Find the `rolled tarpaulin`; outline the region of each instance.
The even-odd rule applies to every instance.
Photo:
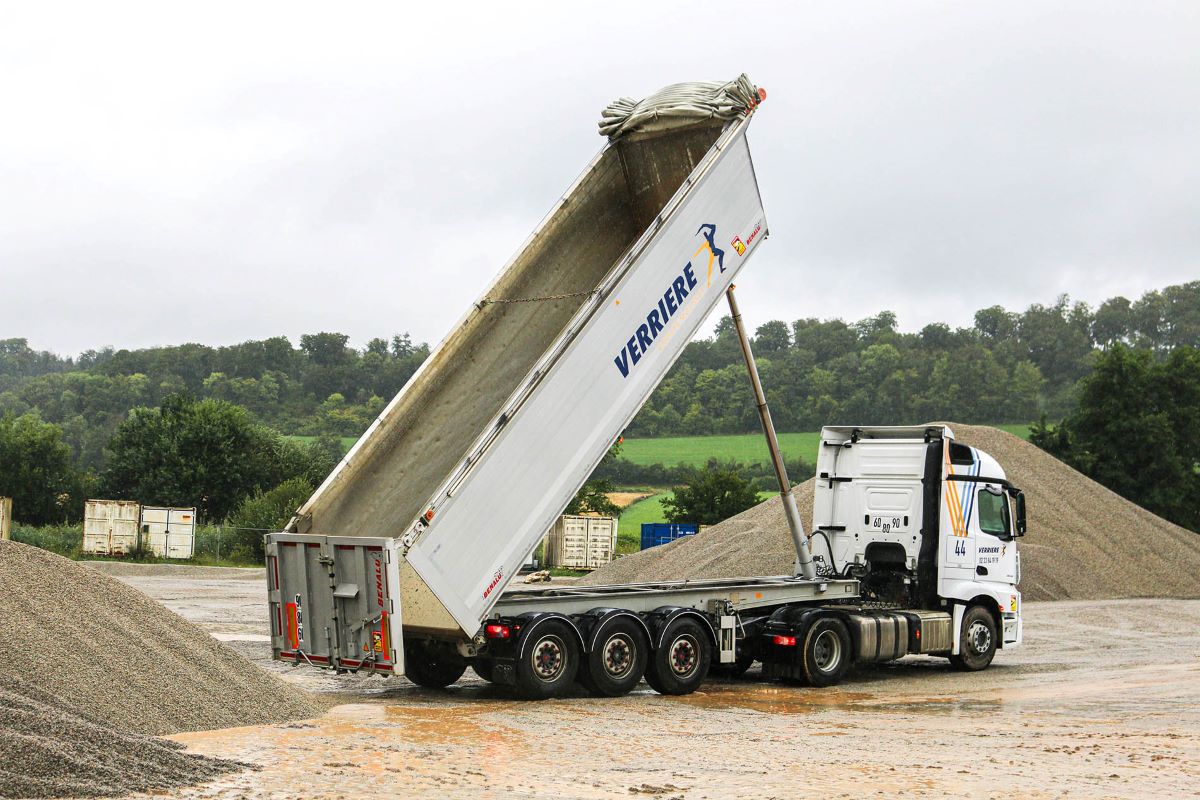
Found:
[[[629,98],[621,98],[609,104],[603,111],[598,125],[600,134],[614,141],[633,132],[665,130],[692,124],[705,119],[733,119],[751,111],[765,98],[765,94],[743,73],[731,82],[690,82],[671,85],[639,101]]]

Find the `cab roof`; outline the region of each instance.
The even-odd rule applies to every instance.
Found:
[[[822,438],[840,441],[848,440],[856,435],[860,439],[925,439],[926,435],[931,432],[945,439],[954,440],[954,433],[948,425],[940,424],[931,424],[916,426],[826,426],[822,428]]]

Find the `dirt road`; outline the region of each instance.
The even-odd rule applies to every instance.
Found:
[[[162,575],[133,571],[118,575],[301,687],[332,693],[341,704],[322,719],[288,725],[177,735],[193,751],[257,762],[264,768],[173,793],[174,797],[331,797],[394,796],[583,798],[866,797],[1200,797],[1200,600],[1033,603],[1026,605],[1026,646],[999,656],[988,672],[966,675],[950,671],[944,660],[913,658],[891,666],[859,671],[838,689],[814,690],[763,682],[707,683],[701,692],[682,698],[660,697],[647,688],[615,701],[580,697],[541,703],[517,702],[471,675],[446,693],[429,692],[400,679],[337,677],[268,661],[261,570],[189,578],[184,570]]]

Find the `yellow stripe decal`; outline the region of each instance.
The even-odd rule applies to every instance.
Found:
[[[947,503],[953,528],[953,534],[957,537],[965,537],[967,532],[962,517],[961,500],[956,482],[947,480]],[[955,474],[953,465],[950,460],[948,446],[945,452],[945,457],[948,476]]]

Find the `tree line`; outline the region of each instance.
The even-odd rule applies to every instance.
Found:
[[[180,395],[225,401],[245,409],[255,421],[286,434],[356,436],[364,430],[429,355],[428,344],[413,343],[408,334],[372,339],[362,351],[351,348],[346,334],[323,332],[301,336],[298,349],[285,336],[215,348],[198,344],[115,351],[111,348],[85,352],[74,360],[32,350],[25,339],[0,340],[0,415],[34,412],[44,421],[58,425],[80,468],[98,470],[105,466],[108,441],[133,408],[157,407],[168,397]]]
[[[259,516],[314,487],[341,456],[337,437],[359,435],[427,358],[430,348],[404,333],[353,349],[346,334],[323,332],[301,336],[297,348],[285,336],[222,347],[189,344],[133,350],[93,349],[71,359],[33,350],[25,339],[0,339],[0,495],[14,495],[17,519],[33,523],[78,518],[85,495],[128,497],[150,503],[200,505],[207,520],[220,522],[257,497]],[[1081,383],[1108,354],[1126,350],[1151,367],[1200,344],[1200,280],[1148,293],[1136,301],[1113,297],[1095,309],[1062,296],[1052,305],[1035,304],[1018,313],[995,306],[977,311],[971,328],[933,323],[916,332],[899,332],[895,315],[887,311],[856,322],[809,319],[767,322],[756,329],[753,344],[779,430],[809,430],[834,422],[911,423],[941,418],[981,422],[1027,422],[1042,417],[1065,421],[1058,435],[1062,442],[1086,442],[1088,426],[1074,420]],[[726,317],[712,336],[692,342],[625,433],[638,436],[753,432],[759,427],[732,324]],[[604,465],[598,478],[628,480],[634,468],[626,462]],[[1071,456],[1063,443],[1059,456],[1088,468],[1098,457]],[[313,445],[301,445],[279,433],[318,435]]]
[[[1200,346],[1200,280],[1147,293],[1135,303],[1118,296],[1094,308],[1061,295],[1053,305],[1033,304],[1021,313],[994,306],[976,311],[973,326],[954,329],[943,323],[931,323],[915,333],[898,331],[896,315],[889,311],[858,321],[802,319],[789,324],[776,319],[759,326],[752,343],[777,428],[787,431],[813,430],[827,424],[866,420],[874,424],[912,424],[938,419],[971,422],[1029,422],[1044,414],[1058,418],[1071,411],[1076,383],[1090,372],[1095,356],[1118,344],[1161,356],[1180,346]],[[633,436],[752,432],[759,426],[732,321],[725,317],[713,337],[692,342],[626,433]]]
[[[1031,431],[1030,441],[1112,490],[1176,524],[1200,532],[1200,348],[1180,345],[1159,359],[1147,350],[1134,350],[1117,343],[1097,358],[1093,371],[1080,382],[1076,406],[1054,426],[1043,416]]]
[[[75,523],[82,518],[84,501],[90,497],[135,500],[148,505],[196,507],[203,522],[218,523],[254,513],[253,501],[285,487],[290,498],[301,493],[304,500],[342,457],[339,438],[323,436],[302,444],[254,421],[245,409],[222,400],[193,398],[179,393],[165,398],[160,408],[134,408],[107,442],[105,467],[97,471],[78,468],[57,424],[42,421],[35,413],[0,415],[0,496],[12,496],[14,519],[32,525]]]

